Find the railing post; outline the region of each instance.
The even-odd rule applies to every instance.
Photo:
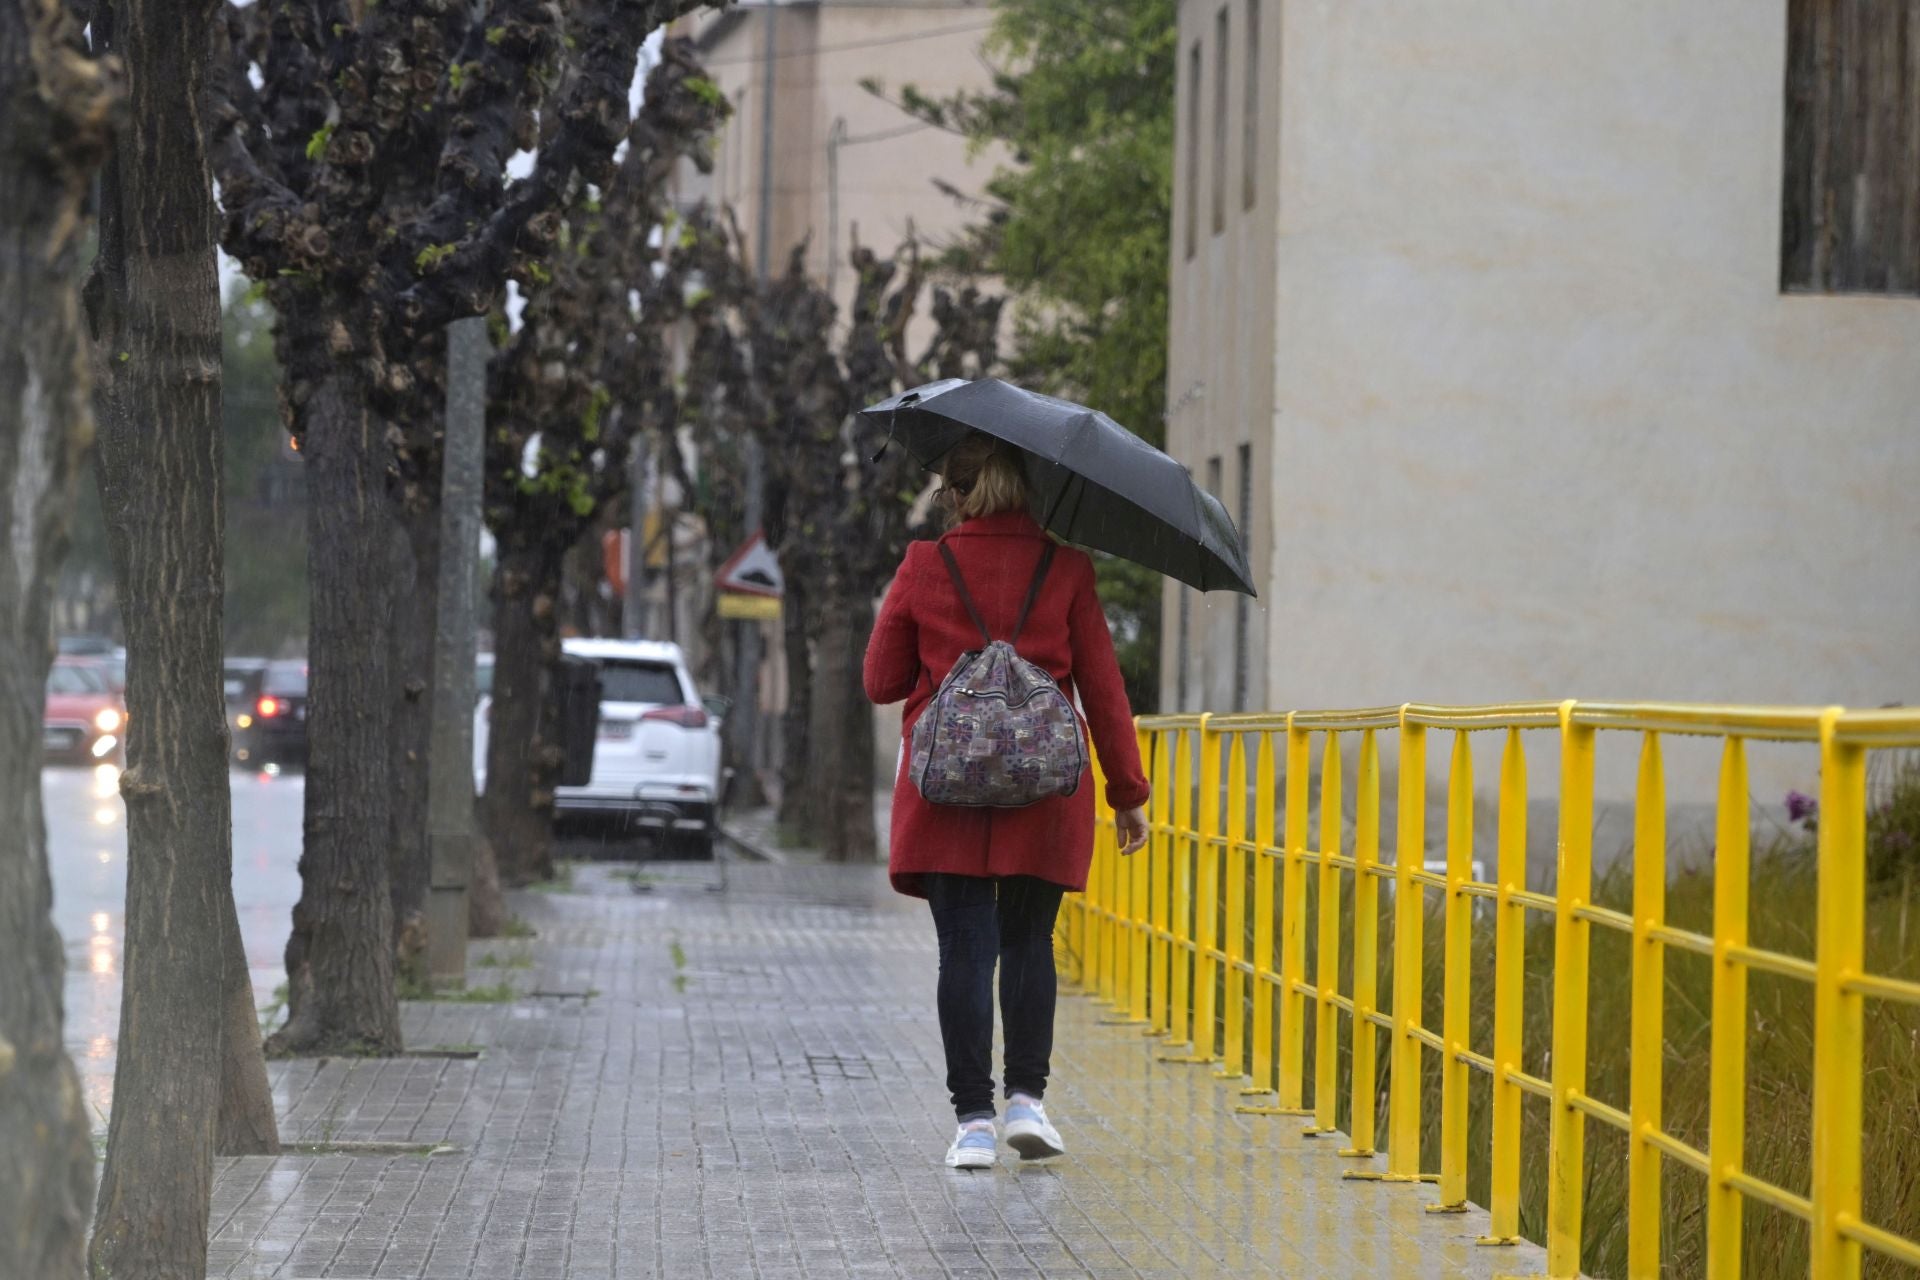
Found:
[[[1281,1012],[1279,1082],[1279,1109],[1284,1112],[1300,1112],[1303,1091],[1305,1003],[1300,987],[1305,981],[1305,850],[1308,829],[1307,800],[1310,765],[1309,733],[1295,726],[1293,713],[1289,713],[1287,733],[1285,840],[1282,898]]]
[[[1864,997],[1845,988],[1864,968],[1865,752],[1860,746],[1835,741],[1835,725],[1841,709],[1831,708],[1821,720],[1821,792],[1819,812],[1814,1061],[1812,1103],[1812,1275],[1823,1280],[1856,1280],[1861,1270],[1861,1247],[1842,1232],[1860,1221],[1862,1201],[1861,1141],[1864,1037]]]
[[[1314,983],[1316,1028],[1314,1121],[1305,1131],[1309,1137],[1337,1132],[1339,1010],[1332,997],[1338,994],[1340,947],[1340,869],[1333,860],[1340,853],[1343,803],[1340,750],[1337,732],[1328,730],[1323,750],[1319,818],[1319,867],[1317,894],[1317,941]]]
[[[1220,1079],[1239,1079],[1245,1072],[1245,976],[1242,966],[1246,959],[1246,847],[1247,771],[1244,733],[1234,732],[1230,740],[1226,795],[1228,808],[1226,821],[1227,845],[1226,935],[1223,949],[1227,957],[1224,973],[1225,1037],[1222,1052],[1224,1064],[1216,1074]]]
[[[1523,743],[1518,729],[1508,730],[1501,765],[1497,862],[1496,951],[1494,990],[1494,1019],[1490,1231],[1480,1244],[1507,1245],[1520,1243],[1520,1167],[1522,1132],[1522,1091],[1506,1073],[1523,1071],[1525,907],[1511,895],[1526,888],[1527,777]]]
[[[1371,1020],[1377,1005],[1378,880],[1373,871],[1378,864],[1379,834],[1379,762],[1377,738],[1373,728],[1362,732],[1356,788],[1354,959],[1352,1070],[1350,1097],[1352,1147],[1339,1153],[1344,1156],[1363,1157],[1374,1155],[1376,1138],[1376,1070],[1377,1029]]]
[[[1422,1024],[1424,889],[1411,875],[1424,867],[1426,780],[1426,728],[1409,722],[1405,705],[1400,716],[1395,892],[1394,1022],[1389,1121],[1389,1180],[1419,1182],[1422,1044],[1412,1032]]]
[[[1199,793],[1192,845],[1197,866],[1197,887],[1193,910],[1193,966],[1191,1052],[1167,1060],[1203,1064],[1217,1061],[1217,1032],[1218,930],[1220,862],[1223,844],[1220,798],[1220,735],[1211,726],[1212,716],[1202,714],[1196,737],[1199,753],[1198,782]]]
[[[1663,925],[1666,879],[1664,782],[1659,735],[1650,731],[1644,735],[1636,799],[1633,883],[1634,911],[1630,1042],[1628,1276],[1659,1280],[1660,1260],[1662,1155],[1652,1138],[1663,1128],[1662,1077],[1664,1042],[1664,943],[1652,932]]]
[[[1147,846],[1130,856],[1131,865],[1126,872],[1129,882],[1127,906],[1130,935],[1127,944],[1128,956],[1126,965],[1129,994],[1127,1013],[1129,1022],[1145,1023],[1149,1015],[1148,993],[1150,968],[1152,855],[1151,848],[1157,837],[1151,837]],[[1156,796],[1163,790],[1164,782],[1157,771],[1158,763],[1153,753],[1153,734],[1137,730],[1140,756],[1154,768],[1151,795]],[[1158,813],[1158,800],[1153,800],[1154,808]]]
[[[1440,1201],[1430,1211],[1465,1212],[1467,1201],[1468,1065],[1459,1056],[1470,1049],[1470,1021],[1472,901],[1463,888],[1471,880],[1474,834],[1474,800],[1471,744],[1466,730],[1455,732],[1449,770],[1447,864],[1443,982],[1444,987],[1441,1122]]]
[[[1173,862],[1171,850],[1175,837],[1169,825],[1170,800],[1176,787],[1171,732],[1159,729],[1155,734],[1154,751],[1155,764],[1151,807],[1152,838],[1149,843],[1151,978],[1149,1034],[1167,1032],[1172,1027],[1169,994],[1173,947],[1169,930],[1169,875]]]
[[[1742,1268],[1743,1203],[1741,1193],[1731,1185],[1731,1176],[1740,1171],[1744,1157],[1746,1086],[1747,968],[1731,953],[1747,944],[1751,828],[1746,758],[1742,738],[1727,738],[1721,766],[1715,842],[1714,937],[1710,1063],[1710,1114],[1706,1265],[1706,1280],[1739,1280]]]
[[[1169,1044],[1184,1045],[1191,1042],[1191,1003],[1193,972],[1193,873],[1197,843],[1193,823],[1193,745],[1191,731],[1182,728],[1172,733],[1174,766],[1171,772],[1173,821],[1171,895],[1172,941],[1170,945],[1171,980],[1170,1013],[1166,1039]]]
[[[1247,1096],[1274,1096],[1274,1017],[1276,965],[1274,916],[1276,863],[1284,860],[1284,851],[1276,851],[1276,735],[1270,731],[1261,734],[1255,797],[1254,943],[1252,1085],[1242,1092]],[[1238,1110],[1251,1114],[1272,1114],[1282,1109],[1271,1105],[1243,1105]]]
[[[1570,700],[1560,707],[1562,769],[1556,915],[1552,1069],[1553,1096],[1547,1230],[1548,1275],[1560,1280],[1579,1276],[1584,1185],[1584,1114],[1573,1105],[1576,1098],[1584,1097],[1587,1061],[1589,924],[1574,913],[1587,905],[1590,894],[1593,805],[1594,729],[1573,723],[1576,704]]]

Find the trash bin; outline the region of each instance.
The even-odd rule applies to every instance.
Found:
[[[599,663],[563,653],[560,664],[559,715],[560,743],[563,753],[559,786],[586,786],[592,778],[594,752],[598,729],[601,688]]]

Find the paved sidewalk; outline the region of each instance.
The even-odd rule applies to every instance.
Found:
[[[451,1144],[452,1154],[336,1154],[222,1161],[216,1189],[212,1272],[220,1277],[607,1280],[647,1277],[992,1277],[1431,1276],[1539,1270],[1538,1251],[1476,1249],[1485,1215],[1426,1216],[1431,1190],[1340,1182],[1335,1143],[1301,1139],[1296,1122],[1233,1115],[1231,1093],[1203,1069],[1160,1064],[1137,1029],[1102,1025],[1092,1001],[1063,998],[1051,1106],[1073,1153],[1049,1164],[964,1174],[939,1165],[952,1125],[932,1004],[934,952],[924,908],[890,893],[878,868],[733,864],[723,893],[715,866],[646,867],[637,886],[618,867],[581,868],[570,893],[518,895],[515,906],[540,933],[536,939],[475,944],[474,956],[532,964],[491,969],[526,994],[509,1004],[407,1004],[404,1023],[411,1046],[480,1047],[483,1057],[308,1061],[273,1066],[285,1132],[306,1141]]]

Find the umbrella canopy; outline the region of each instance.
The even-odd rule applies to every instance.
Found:
[[[1022,449],[1037,519],[1063,540],[1137,562],[1203,591],[1223,590],[1257,595],[1242,542],[1221,502],[1196,484],[1187,468],[1100,412],[1072,402],[1028,391],[998,379],[949,379],[923,385],[865,409],[862,414],[931,469],[973,430],[993,436]]]

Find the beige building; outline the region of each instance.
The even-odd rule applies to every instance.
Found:
[[[852,238],[886,255],[912,235],[931,249],[944,245],[979,214],[936,186],[943,182],[969,198],[977,196],[995,163],[991,157],[970,157],[964,138],[915,120],[895,104],[904,85],[934,98],[987,87],[990,74],[979,50],[993,16],[984,0],[750,0],[682,22],[678,31],[694,38],[710,74],[734,108],[733,118],[719,141],[712,176],[687,192],[732,207],[746,236],[750,258],[758,254],[763,234],[772,251],[771,270],[782,271],[793,247],[806,242],[810,272],[829,285],[843,309],[853,290],[847,254]]]
[[[1167,706],[1329,707],[1570,697],[1876,705],[1920,696],[1920,186],[1920,71],[1890,56],[1904,4],[1842,0],[1854,19],[1815,30],[1812,6],[1773,0],[1544,4],[1531,0],[1335,4],[1320,0],[1181,0],[1169,386],[1170,445],[1247,526],[1264,600],[1244,622],[1229,601],[1168,591]]]

